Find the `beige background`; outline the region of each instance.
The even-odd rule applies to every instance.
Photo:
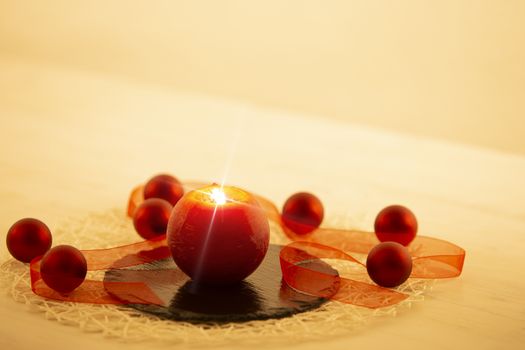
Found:
[[[411,349],[521,349],[525,340],[525,292],[524,268],[525,196],[524,83],[525,1],[175,1],[0,1],[0,243],[15,220],[28,216],[40,218],[54,230],[67,217],[124,206],[130,189],[158,171],[171,172],[182,179],[220,181],[226,172],[228,182],[265,195],[280,205],[291,192],[309,190],[323,198],[328,218],[345,218],[353,225],[370,230],[376,212],[388,204],[402,203],[414,210],[420,223],[420,233],[456,242],[468,252],[462,277],[436,283],[423,302],[394,318],[385,318],[347,335],[318,342],[300,342],[287,338],[276,348],[262,343],[258,349],[377,349],[385,347]],[[0,292],[0,349],[76,349],[131,350],[149,348],[173,349],[174,344],[129,344],[61,325],[12,301],[8,289]],[[0,263],[8,256],[4,245],[0,244]]]
[[[437,282],[422,302],[395,317],[382,318],[356,331],[335,338],[327,337],[313,343],[284,338],[278,347],[271,343],[245,347],[262,350],[375,349],[389,348],[410,350],[477,349],[521,349],[525,341],[525,281],[522,277],[525,264],[524,246],[525,218],[525,157],[377,130],[326,119],[314,119],[264,108],[126,82],[106,76],[53,66],[0,59],[0,90],[9,92],[0,95],[0,113],[2,117],[0,157],[0,243],[8,229],[19,218],[29,216],[40,218],[54,230],[65,218],[116,208],[124,209],[130,189],[158,171],[168,171],[183,179],[220,181],[227,172],[227,182],[263,194],[281,206],[289,194],[303,189],[317,194],[325,204],[327,223],[334,219],[343,219],[353,227],[372,229],[375,213],[388,204],[401,203],[413,209],[419,220],[419,233],[449,240],[465,248],[467,252],[465,267],[461,277]],[[35,312],[12,300],[8,291],[0,287],[0,349],[108,350],[179,349],[176,344],[128,343],[92,334],[45,319],[46,314]],[[0,244],[0,263],[7,257],[5,246]],[[240,344],[231,344],[222,349],[241,349]],[[139,237],[130,230],[129,239],[134,242]]]
[[[313,1],[309,0],[225,1],[86,1],[52,0],[44,1],[0,0],[0,54],[115,74],[135,80],[250,101],[260,104],[426,136],[442,138],[525,154],[525,0],[434,1]]]

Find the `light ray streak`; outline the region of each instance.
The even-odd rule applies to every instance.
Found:
[[[244,125],[244,119],[242,114],[238,115],[236,126],[231,141],[225,164],[223,175],[220,184],[220,193],[222,193],[221,199],[224,199],[224,203],[221,203],[211,196],[209,192],[205,194],[209,195],[215,202],[215,206],[204,241],[203,248],[196,267],[195,279],[198,281],[202,274],[202,269],[205,262],[206,253],[208,249],[209,242],[212,232],[216,216],[218,206],[225,203],[229,199],[224,195],[223,188],[230,171],[237,148]]]
[[[206,252],[208,248],[208,244],[210,237],[212,233],[214,223],[217,211],[218,205],[215,205],[207,232],[205,236],[203,247],[203,250],[200,255],[197,263],[194,280],[199,281],[202,274],[202,268],[204,265],[205,260]],[[192,285],[192,288],[196,288],[197,286]]]
[[[221,190],[223,188],[230,171],[237,149],[243,128],[245,123],[245,119],[242,114],[239,113],[233,135],[232,135],[229,149],[225,164],[222,178],[220,182]]]

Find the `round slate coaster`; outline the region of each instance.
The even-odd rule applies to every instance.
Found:
[[[163,302],[164,306],[137,304],[129,304],[130,307],[168,319],[197,323],[230,322],[240,322],[284,317],[317,308],[328,299],[308,295],[298,292],[291,288],[283,281],[279,261],[279,254],[282,247],[277,245],[270,245],[267,255],[257,270],[245,280],[235,285],[222,287],[197,285],[178,269],[172,259],[165,259],[124,269],[110,270],[105,273],[105,281],[116,282],[145,282]],[[327,264],[319,260],[313,260],[305,264],[310,268],[337,276],[337,272]],[[118,298],[118,293],[113,293],[109,287],[108,292]]]

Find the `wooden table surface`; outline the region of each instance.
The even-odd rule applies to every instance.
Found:
[[[420,221],[420,233],[449,240],[465,248],[468,254],[461,278],[438,282],[422,303],[396,318],[386,318],[347,336],[322,341],[284,344],[284,348],[376,349],[380,346],[435,349],[453,348],[498,349],[521,348],[525,340],[525,282],[523,278],[525,235],[525,157],[383,131],[224,100],[165,89],[87,72],[5,58],[0,58],[0,195],[2,199],[0,230],[2,239],[13,222],[22,217],[31,216],[41,218],[52,228],[65,217],[124,206],[130,188],[158,172],[170,172],[182,179],[226,181],[265,195],[280,205],[290,193],[300,190],[308,190],[318,194],[324,201],[328,219],[343,216],[361,228],[371,229],[375,215],[382,207],[394,203],[404,204],[413,209]],[[39,346],[56,349],[144,349],[146,344],[126,344],[45,320],[42,314],[32,313],[2,292],[0,296],[0,349],[35,349]],[[2,243],[1,260],[9,258]],[[169,348],[170,344],[154,344],[158,348]]]

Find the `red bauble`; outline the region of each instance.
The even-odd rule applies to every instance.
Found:
[[[261,263],[267,251],[269,243],[269,226],[266,214],[252,195],[238,188],[226,186],[211,185],[188,193],[175,205],[169,222],[167,235],[169,247],[175,262],[181,270],[197,282],[207,284],[230,284],[238,282],[250,275]]]
[[[166,234],[166,231],[168,223],[173,206],[165,200],[158,198],[151,198],[146,200],[135,210],[133,218],[133,223],[136,230],[139,235],[146,239],[150,239],[162,235]]]
[[[42,221],[32,218],[24,218],[13,224],[7,233],[6,242],[7,247],[11,255],[18,260],[27,263],[36,257],[45,254],[50,248],[52,244],[52,236],[48,227]]]
[[[397,242],[405,246],[407,246],[415,237],[417,232],[418,226],[417,220],[414,214],[406,207],[399,205],[394,205],[384,208],[377,216],[375,222],[375,234],[381,242],[390,241]]]
[[[367,270],[370,277],[377,284],[384,287],[395,287],[401,284],[407,280],[412,270],[412,259],[407,249],[401,244],[394,242],[384,242],[377,245],[369,252],[366,263]]]
[[[87,263],[83,254],[77,249],[71,246],[65,245],[60,245],[49,250],[42,259],[40,267],[41,276],[46,285],[57,292],[64,293],[69,293],[81,285],[85,278],[87,271]]]
[[[320,200],[313,194],[305,192],[299,192],[288,198],[283,207],[282,212],[282,217],[283,223],[295,233],[301,235],[308,234],[320,226],[324,216],[324,209]]]
[[[174,177],[170,175],[165,174],[161,174],[155,176],[149,180],[146,184],[144,188],[144,199],[155,198],[160,198],[168,201],[171,205],[175,205],[182,196],[183,196],[184,192],[182,184]]]

